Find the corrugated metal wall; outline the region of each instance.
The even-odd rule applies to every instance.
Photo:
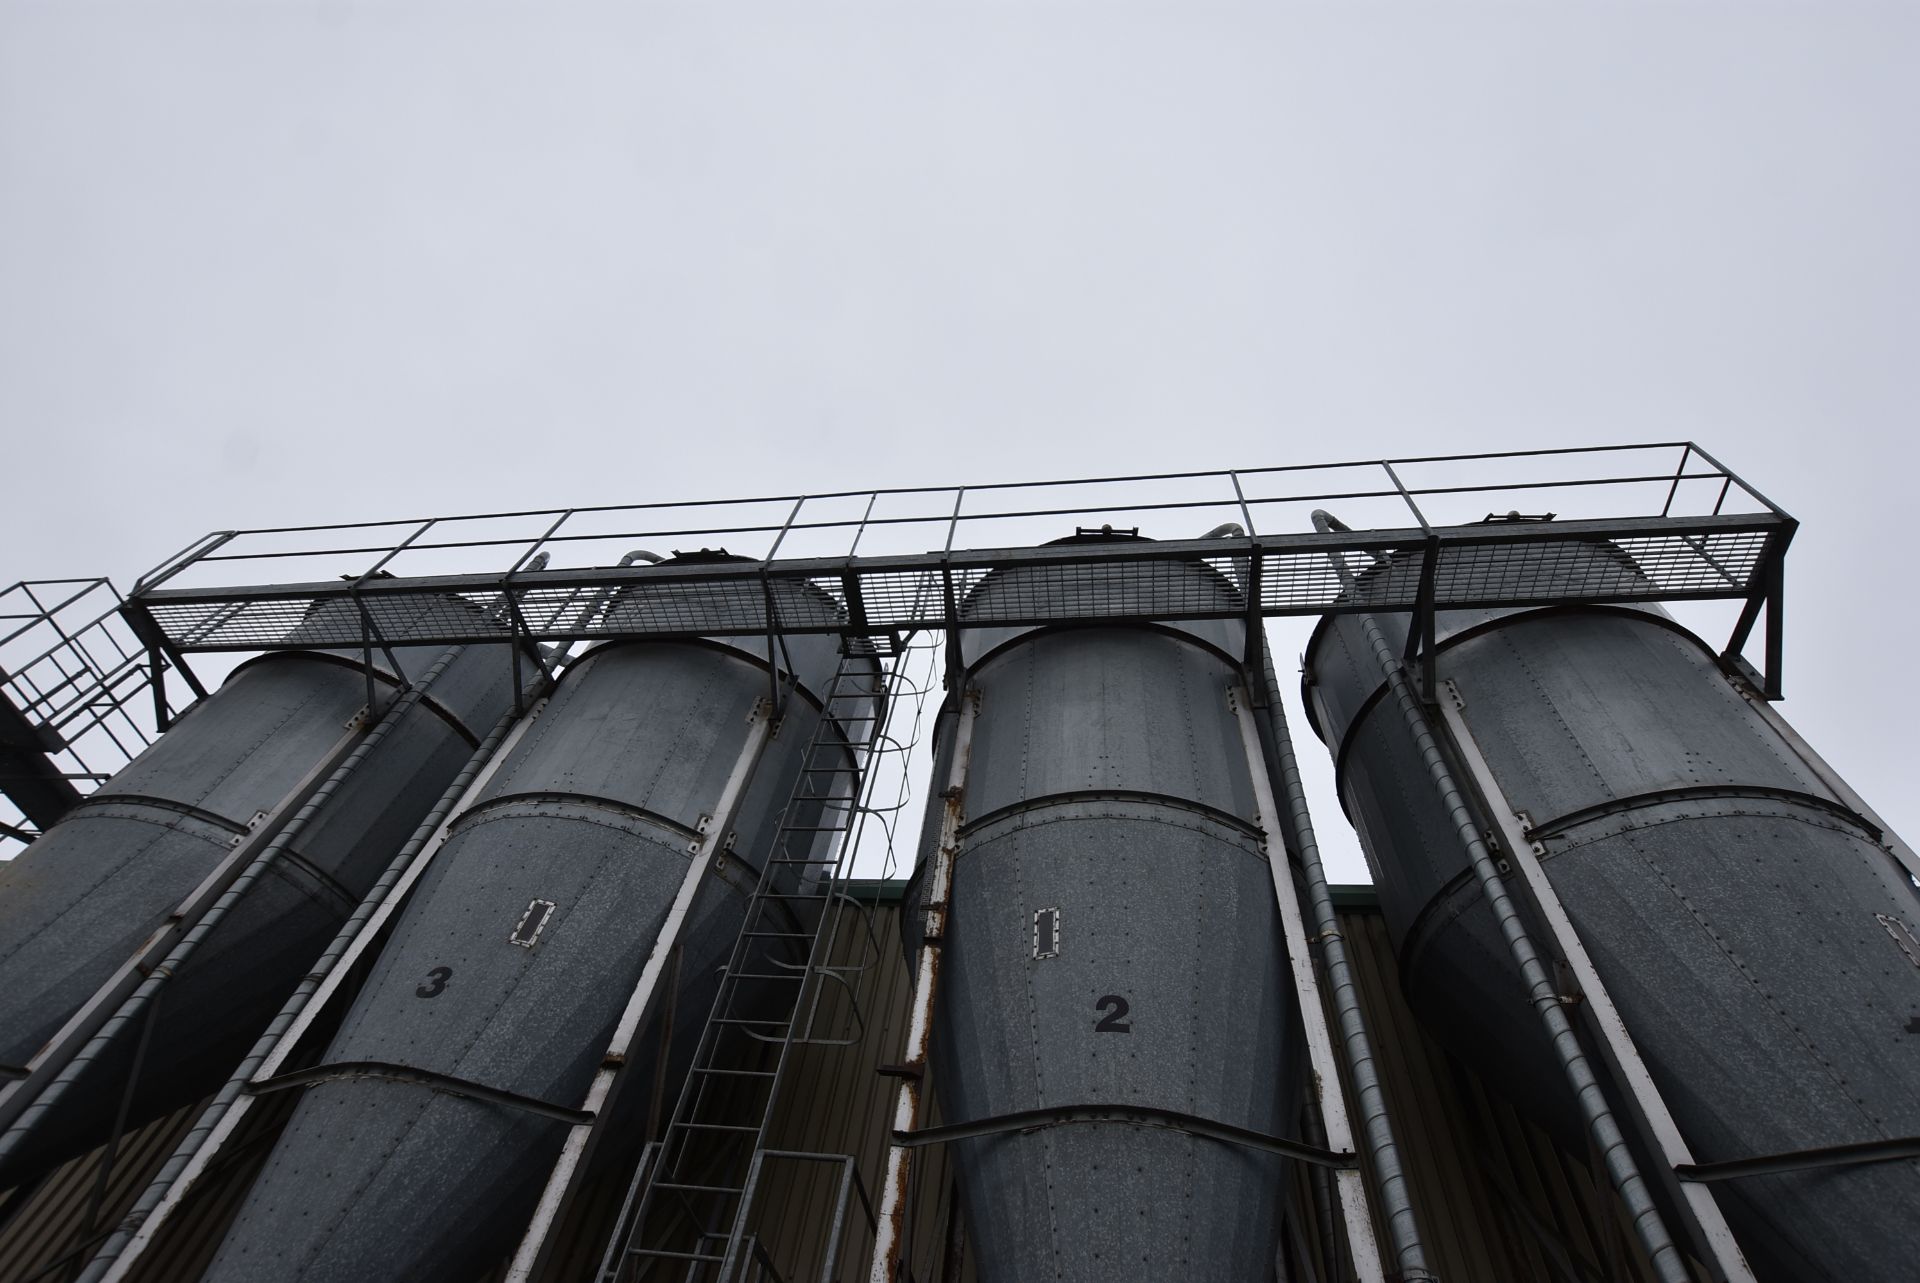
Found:
[[[1550,1280],[1638,1283],[1654,1277],[1617,1201],[1583,1157],[1570,1156],[1443,1051],[1422,1029],[1401,997],[1398,964],[1370,888],[1340,888],[1341,920],[1403,1160],[1431,1266],[1445,1280],[1523,1283]]]
[[[1618,1204],[1582,1156],[1570,1156],[1448,1056],[1420,1027],[1400,996],[1397,964],[1370,887],[1342,888],[1341,917],[1433,1267],[1453,1283],[1603,1283],[1651,1283],[1653,1276]],[[858,1154],[867,1180],[882,1167],[895,1081],[874,1071],[899,1057],[911,980],[898,944],[899,912],[893,904],[881,904],[874,915],[882,963],[870,977],[869,1025],[856,1048],[808,1050],[785,1100],[778,1136],[785,1147]],[[830,1214],[832,1191],[824,1170],[767,1188],[758,1225],[779,1260],[816,1268],[824,1253],[824,1219]],[[911,1246],[915,1283],[971,1283],[971,1271],[942,1275],[952,1177],[942,1153],[928,1148],[919,1174]],[[1310,1171],[1297,1169],[1291,1206],[1300,1246],[1284,1253],[1303,1276],[1325,1250],[1316,1229]],[[851,1231],[838,1281],[865,1276],[847,1262],[865,1234],[865,1221]],[[817,1277],[803,1268],[790,1278],[799,1282]]]
[[[818,1038],[856,1037],[851,1047],[813,1046],[800,1050],[773,1129],[775,1144],[786,1150],[853,1155],[866,1191],[877,1205],[899,1079],[878,1072],[903,1057],[912,979],[901,939],[900,883],[862,887],[862,898],[872,903],[871,921],[848,915],[832,956],[837,967],[858,968],[858,1021],[847,989],[829,985],[835,996],[819,1008]],[[756,1202],[755,1225],[791,1283],[814,1283],[824,1262],[838,1172],[822,1164],[787,1163],[789,1179],[770,1182]],[[907,1251],[917,1283],[972,1283],[971,1272],[947,1272],[945,1256],[951,1173],[940,1148],[919,1150],[915,1165],[915,1203]],[[873,1241],[870,1223],[856,1196],[849,1212],[841,1262],[833,1283],[865,1278]]]
[[[1396,961],[1368,887],[1341,892],[1341,916],[1431,1261],[1448,1283],[1637,1282],[1652,1278],[1610,1193],[1597,1187],[1584,1157],[1567,1155],[1444,1053],[1420,1028],[1400,997]],[[818,1038],[851,1040],[844,1046],[811,1045],[798,1051],[773,1132],[778,1146],[800,1152],[854,1155],[864,1187],[877,1201],[897,1080],[878,1071],[901,1058],[911,981],[900,939],[899,883],[861,888],[873,915],[848,915],[832,956],[858,990],[861,1020],[854,1020],[846,992],[837,990],[820,1006]],[[64,1166],[24,1200],[0,1230],[0,1283],[65,1283],[78,1271],[69,1254],[85,1238],[98,1170],[97,1155]],[[294,1098],[288,1093],[262,1103],[223,1166],[143,1261],[139,1283],[191,1283],[208,1260]],[[828,1164],[785,1160],[771,1167],[756,1197],[754,1227],[790,1283],[813,1283],[826,1256],[839,1171]],[[914,1283],[974,1283],[963,1246],[947,1241],[952,1174],[936,1146],[919,1152],[909,1256]],[[562,1226],[563,1248],[542,1283],[569,1283],[590,1278],[626,1186],[626,1173],[610,1170],[590,1181]],[[191,1123],[195,1111],[182,1111],[126,1139],[94,1226],[112,1225]],[[863,1279],[873,1238],[857,1194],[850,1205],[835,1283]],[[1299,1168],[1290,1207],[1301,1232],[1293,1274],[1322,1250],[1316,1239],[1309,1173]]]
[[[116,1151],[104,1197],[96,1203],[103,1150],[72,1160],[47,1176],[0,1229],[0,1283],[65,1283],[78,1275],[87,1258],[124,1215],[193,1124],[207,1102],[199,1102],[128,1134]],[[189,1283],[203,1271],[296,1101],[293,1094],[266,1097],[237,1130],[236,1135],[141,1263],[140,1281]]]

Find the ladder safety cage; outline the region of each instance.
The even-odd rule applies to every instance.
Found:
[[[674,1109],[660,1137],[646,1148],[601,1265],[599,1278],[609,1283],[640,1278],[649,1266],[669,1267],[685,1281],[785,1279],[750,1226],[754,1195],[769,1159],[843,1163],[829,1257],[837,1261],[851,1195],[857,1194],[871,1223],[872,1211],[852,1158],[771,1148],[771,1128],[796,1048],[850,1046],[866,1033],[853,975],[872,964],[835,965],[834,948],[848,910],[866,917],[864,946],[877,958],[880,945],[867,912],[847,891],[859,822],[868,813],[877,756],[906,750],[886,737],[892,680],[878,647],[858,637],[847,639],[749,904]],[[845,995],[854,1030],[845,1036],[821,1029],[821,1010],[831,984]],[[907,649],[890,645],[886,654],[904,657]]]

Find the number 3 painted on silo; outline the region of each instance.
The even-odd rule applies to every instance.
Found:
[[[1106,1014],[1094,1025],[1094,1032],[1131,1033],[1131,1024],[1122,1020],[1130,1011],[1129,1003],[1124,997],[1117,995],[1107,995],[1100,998],[1095,1005],[1097,1010]]]

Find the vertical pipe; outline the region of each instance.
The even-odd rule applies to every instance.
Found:
[[[1264,752],[1258,721],[1252,714],[1252,689],[1231,688],[1231,703],[1239,729],[1256,802],[1288,966],[1291,973],[1314,1086],[1313,1102],[1319,1106],[1326,1140],[1315,1147],[1347,1153],[1355,1146],[1339,1076],[1332,1035],[1311,953],[1311,944],[1286,848],[1280,812],[1269,772],[1262,768]],[[1357,1283],[1378,1283],[1386,1278],[1385,1261],[1377,1242],[1363,1175],[1357,1165],[1339,1170],[1334,1183]]]
[[[1341,1257],[1336,1204],[1339,1200],[1328,1170],[1316,1164],[1308,1172],[1309,1191],[1318,1237],[1319,1256],[1317,1274],[1323,1283],[1342,1283],[1346,1276],[1340,1268]],[[1323,1150],[1329,1148],[1317,1101],[1307,1101],[1301,1112],[1302,1134],[1307,1143]]]
[[[198,1174],[187,1170],[210,1142],[217,1147],[237,1123],[236,1102],[243,1108],[253,1098],[242,1096],[247,1083],[285,1039],[337,966],[352,964],[351,946],[413,862],[476,783],[479,773],[492,761],[518,719],[511,710],[501,717],[355,910],[249,1052],[93,1258],[76,1283],[99,1283],[123,1256],[129,1266],[160,1222],[146,1223],[164,1200],[175,1204],[186,1191],[183,1183],[176,1194],[175,1185]]]
[[[1688,1283],[1692,1275],[1658,1211],[1555,988],[1481,834],[1480,824],[1452,774],[1406,672],[1371,615],[1361,613],[1357,618],[1411,736],[1519,970],[1611,1180],[1661,1283]],[[1355,581],[1337,553],[1331,558],[1350,595],[1357,597]],[[1331,528],[1328,515],[1315,511],[1315,526],[1324,533]]]
[[[1277,777],[1295,855],[1303,873],[1316,941],[1320,948],[1366,1143],[1374,1171],[1380,1211],[1403,1281],[1435,1279],[1428,1267],[1352,972],[1325,873],[1264,630],[1260,632],[1259,671],[1248,675],[1265,686],[1264,738],[1269,754],[1269,772]]]

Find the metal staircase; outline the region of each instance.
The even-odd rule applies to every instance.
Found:
[[[659,1140],[647,1146],[597,1277],[604,1283],[671,1278],[680,1283],[736,1283],[781,1277],[748,1225],[754,1187],[766,1158],[798,1157],[767,1148],[784,1076],[797,1046],[853,1043],[859,1037],[828,1037],[816,1028],[827,984],[838,984],[852,997],[845,970],[830,963],[843,912],[854,903],[843,890],[853,852],[848,837],[861,813],[870,766],[882,747],[889,700],[879,652],[862,638],[843,641],[840,661],[802,760],[801,771],[760,875],[672,1116]],[[862,1025],[857,1004],[849,1003],[856,1026]]]

